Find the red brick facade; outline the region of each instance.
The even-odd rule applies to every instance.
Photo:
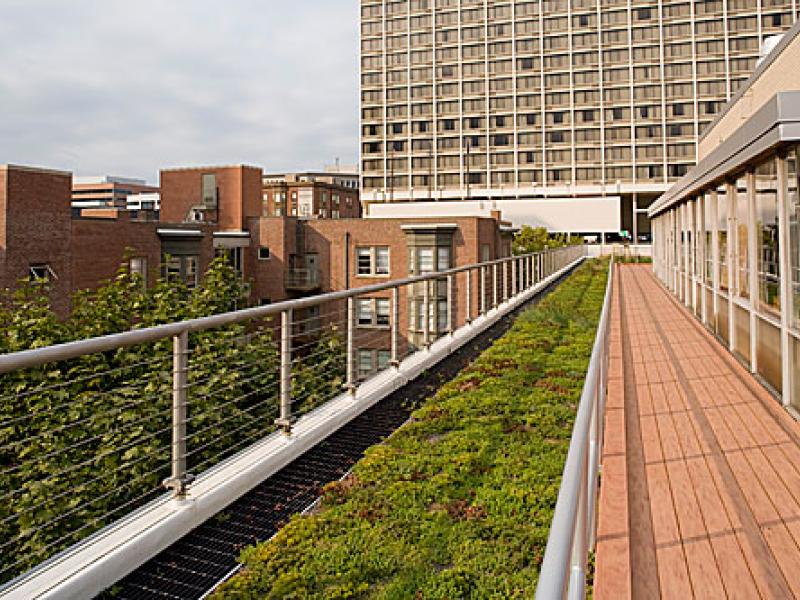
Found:
[[[49,266],[53,304],[60,313],[68,309],[68,298],[72,288],[71,278],[70,247],[71,225],[70,215],[71,173],[12,166],[0,166],[0,254],[0,288],[13,288],[19,280],[30,278],[32,267]]]
[[[247,218],[262,215],[262,172],[260,168],[245,166],[223,167],[191,168],[162,170],[160,179],[161,195],[161,221],[168,223],[182,223],[202,220],[206,222],[215,224],[220,231],[244,231]],[[203,175],[212,175],[216,177],[217,197],[217,209],[199,210],[199,215],[192,215],[193,208],[203,206]]]
[[[21,279],[29,277],[32,265],[47,265],[52,271],[54,305],[62,315],[69,309],[69,298],[75,290],[93,288],[114,276],[123,262],[135,257],[151,285],[161,273],[163,256],[196,258],[201,274],[219,250],[235,254],[245,280],[251,283],[252,303],[275,302],[304,295],[365,286],[410,276],[411,251],[430,235],[443,236],[448,253],[450,266],[457,267],[510,254],[510,237],[502,231],[498,213],[491,218],[463,217],[441,219],[425,218],[409,220],[394,219],[263,217],[262,172],[256,168],[239,166],[162,171],[162,221],[131,219],[131,212],[114,209],[84,209],[79,217],[70,218],[71,174],[11,167],[0,170],[0,287],[12,287]],[[388,273],[366,275],[358,273],[358,248],[388,248]],[[215,184],[216,204],[204,203],[204,176]],[[466,317],[463,305],[456,304],[457,317],[461,322]],[[401,318],[408,319],[406,302],[401,306]],[[356,191],[352,205],[358,207]],[[473,290],[477,299],[477,276]],[[348,204],[342,195],[339,203]],[[192,214],[201,206],[200,215]]]

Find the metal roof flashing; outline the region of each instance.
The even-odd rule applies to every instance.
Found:
[[[660,198],[656,201],[648,211],[648,216],[652,218],[717,180],[744,167],[750,162],[781,143],[800,140],[800,91],[784,91],[776,94],[728,138],[716,148],[694,168],[676,183]]]

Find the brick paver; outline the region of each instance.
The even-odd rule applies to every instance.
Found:
[[[594,597],[601,600],[627,598],[800,598],[800,427],[768,392],[659,284],[647,266],[626,265],[617,267],[612,308],[609,387],[600,496]]]

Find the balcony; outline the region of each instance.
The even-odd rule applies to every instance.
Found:
[[[320,289],[321,285],[321,274],[318,268],[305,269],[291,268],[286,271],[284,279],[284,287],[289,291],[308,292]]]

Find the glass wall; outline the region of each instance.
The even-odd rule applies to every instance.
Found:
[[[780,296],[778,199],[777,195],[776,162],[772,159],[758,166],[755,173],[756,197],[756,228],[758,255],[757,270],[759,296],[759,307],[762,311],[766,311],[779,315],[780,311]]]
[[[718,270],[718,274],[721,291],[728,291],[729,287],[729,275],[727,265],[728,254],[727,252],[728,244],[727,240],[728,236],[728,204],[727,195],[724,193],[718,195],[718,216],[717,220],[719,261]]]
[[[791,286],[792,307],[790,321],[791,325],[796,331],[800,331],[800,193],[798,193],[798,180],[800,173],[798,166],[800,162],[800,147],[795,147],[789,154],[787,158],[788,186],[787,203],[788,203],[789,223]],[[800,373],[800,364],[796,364],[795,373]],[[795,378],[800,379],[800,374]]]
[[[736,279],[736,294],[742,298],[749,298],[749,283],[748,279],[749,267],[748,227],[749,219],[749,202],[746,177],[742,176],[736,180],[735,211],[733,218],[733,229],[736,237],[734,241],[735,263],[734,275]]]

